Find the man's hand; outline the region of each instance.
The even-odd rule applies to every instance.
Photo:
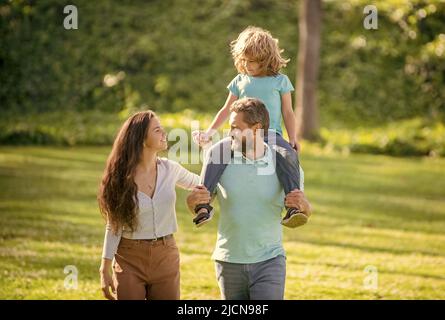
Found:
[[[195,214],[194,210],[197,205],[200,204],[206,204],[210,203],[211,199],[210,193],[206,188],[205,186],[199,185],[200,186],[196,186],[188,196],[186,200],[187,201],[187,205],[190,211],[194,214]]]
[[[311,206],[309,202],[306,198],[303,192],[297,189],[295,189],[286,195],[285,200],[285,206],[289,208],[296,208],[298,209],[307,216],[309,217],[311,214],[311,210],[312,212]]]

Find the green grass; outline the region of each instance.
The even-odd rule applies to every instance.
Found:
[[[286,229],[284,234],[287,263],[286,299],[445,299],[445,159],[417,158],[397,158],[373,155],[343,155],[303,146],[302,162],[304,166],[306,193],[315,208],[309,225],[293,230]],[[73,148],[35,147],[0,147],[0,299],[101,299],[98,276],[104,227],[95,198],[97,188],[110,147],[77,147]],[[216,220],[198,230],[193,227],[190,214],[185,209],[185,192],[178,189],[177,210],[180,230],[176,235],[181,254],[181,290],[183,299],[219,299],[219,292],[210,255],[216,238]],[[77,291],[64,289],[65,265],[75,265],[79,271]],[[367,265],[378,269],[378,289],[369,289],[364,286]],[[191,170],[198,171],[200,166],[194,166]]]

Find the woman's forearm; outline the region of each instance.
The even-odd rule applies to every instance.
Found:
[[[100,269],[101,272],[103,272],[107,271],[111,269],[112,262],[113,261],[107,258],[102,258]]]
[[[122,228],[121,228],[116,235],[112,229],[111,224],[108,222],[105,229],[105,234],[103,247],[102,254],[102,258],[105,258],[109,260],[112,260],[117,251],[121,238],[122,234]]]

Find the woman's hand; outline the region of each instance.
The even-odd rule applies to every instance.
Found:
[[[101,266],[99,271],[100,273],[101,287],[104,297],[109,300],[116,300],[116,292],[114,284],[112,277],[111,268],[112,261],[108,259],[104,258],[103,257]],[[110,287],[111,289],[111,294],[110,291]]]

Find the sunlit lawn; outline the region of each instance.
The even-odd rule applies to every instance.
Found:
[[[294,230],[285,230],[284,236],[288,262],[285,299],[445,299],[445,159],[412,158],[408,159],[366,155],[319,154],[315,148],[309,147],[303,150],[302,162],[305,169],[306,193],[314,206],[314,214],[308,225]],[[97,208],[96,192],[109,147],[58,148],[42,147],[0,147],[0,299],[101,299],[98,274],[104,226]],[[181,254],[182,299],[219,299],[219,291],[210,257],[216,237],[216,220],[198,230],[193,227],[190,214],[185,209],[185,192],[178,189],[177,210],[180,230],[176,235]],[[64,267],[68,265],[75,265],[78,271],[78,290],[67,290],[64,286]],[[377,279],[364,270],[377,270]],[[370,286],[372,279],[377,280],[377,288]],[[192,166],[197,173],[199,166]]]

